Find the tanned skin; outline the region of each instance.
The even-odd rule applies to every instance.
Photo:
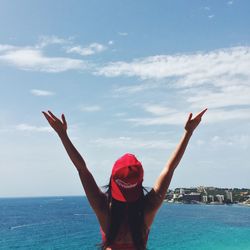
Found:
[[[51,111],[46,112],[42,112],[50,125],[58,135],[67,153],[77,170],[88,200],[98,219],[101,227],[104,232],[107,227],[109,205],[107,205],[107,196],[100,189],[96,183],[83,158],[72,143],[67,133],[67,123],[64,114],[62,114],[60,119],[54,115]],[[151,191],[146,195],[145,210],[145,223],[148,230],[152,224],[156,214],[163,202],[168,188],[175,170],[183,156],[189,141],[194,131],[201,121],[202,117],[207,110],[205,109],[193,117],[192,113],[190,113],[184,127],[184,132],[176,148],[167,162],[156,181]]]

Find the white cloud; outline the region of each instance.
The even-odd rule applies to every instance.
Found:
[[[184,125],[188,117],[189,112],[185,112],[177,110],[161,105],[152,105],[150,104],[146,105],[144,104],[140,106],[147,112],[153,115],[152,116],[129,118],[123,120],[129,122],[134,125],[139,126],[166,125]],[[250,108],[239,108],[231,110],[215,109],[209,108],[203,118],[203,123],[215,123],[232,120],[230,121],[246,120],[250,120]],[[201,110],[196,109],[198,114]],[[195,116],[196,112],[194,112],[193,117]],[[203,106],[204,108],[208,106]]]
[[[154,115],[159,115],[159,116],[163,115],[167,115],[176,113],[178,111],[175,109],[164,106],[158,105],[147,105],[147,103],[144,107],[145,111],[146,111]]]
[[[66,50],[67,53],[75,53],[79,54],[83,56],[87,56],[102,52],[103,51],[107,49],[107,47],[101,44],[97,43],[93,43],[86,47],[78,46],[71,47]]]
[[[68,58],[64,57],[48,57],[43,55],[42,51],[37,49],[25,48],[19,48],[21,49],[16,49],[8,51],[0,56],[0,62],[9,64],[14,66],[23,70],[32,71],[51,72],[55,73],[57,72],[61,72],[69,70],[81,70],[86,69],[87,66],[85,62],[81,60]]]
[[[66,39],[60,38],[56,36],[52,35],[53,36],[41,36],[39,39],[39,40],[38,44],[34,47],[39,48],[43,48],[49,45],[54,44],[64,44],[71,43],[72,41],[72,39]]]
[[[146,82],[127,86],[117,87],[114,93],[125,93],[132,94],[150,89],[155,89],[155,91],[161,91],[163,86],[174,89],[176,97],[185,101],[191,110],[206,107],[210,109],[221,108],[220,112],[225,112],[225,119],[231,115],[221,109],[222,108],[231,106],[237,109],[237,106],[250,105],[250,47],[234,47],[232,48],[216,50],[208,52],[200,52],[188,54],[166,55],[154,56],[140,59],[136,59],[130,62],[116,62],[110,63],[99,69],[98,74],[104,75],[108,77],[125,76],[138,77],[142,79],[148,79],[152,82],[149,84]],[[166,118],[162,118],[158,121],[147,120],[146,123],[167,123]],[[240,110],[240,118],[247,119],[243,110]],[[224,118],[217,118],[221,120]]]
[[[39,132],[53,132],[53,129],[51,127],[45,126],[35,126],[23,123],[24,124],[20,124],[16,126],[15,125],[15,129],[21,131]]]
[[[177,112],[169,115],[161,116],[148,117],[136,118],[131,118],[125,119],[123,120],[132,123],[133,125],[140,126],[160,125],[167,125],[165,124],[173,125],[177,125],[184,124],[187,114],[183,112]]]
[[[123,36],[128,36],[128,33],[126,32],[118,32],[118,35]]]
[[[80,109],[81,111],[86,112],[96,112],[101,110],[101,107],[97,105],[92,105],[94,106],[81,106]]]
[[[0,44],[0,52],[2,52],[15,49],[18,47],[6,44]]]
[[[113,39],[112,41],[111,39],[108,43],[109,45],[113,45],[114,43]]]
[[[197,147],[198,146],[201,146],[205,144],[205,141],[203,140],[198,139],[196,142]]]
[[[232,5],[233,3],[233,1],[228,1],[227,3],[228,5]]]
[[[250,145],[250,135],[248,134],[234,134],[236,135],[226,136],[220,136],[216,135],[211,138],[210,141],[211,145],[214,146],[231,146],[243,148],[245,149],[249,147]]]
[[[118,148],[138,149],[153,149],[151,148],[157,149],[161,149],[165,150],[166,149],[172,148],[176,145],[174,144],[176,143],[168,142],[165,140],[148,140],[128,137],[120,136],[121,137],[113,138],[100,138],[92,140],[91,141],[90,143],[95,144],[95,146],[101,147]]]
[[[54,93],[50,91],[37,89],[32,89],[31,88],[30,93],[36,96],[51,96],[55,94],[56,93]]]
[[[187,98],[187,102],[189,102],[190,103],[192,108],[197,108],[207,106],[210,108],[217,108],[233,106],[248,105],[250,105],[250,86],[246,86],[238,84],[239,85],[225,86],[224,86],[219,89],[215,89],[199,90],[196,89],[188,91],[185,92],[190,94]]]
[[[212,9],[208,6],[206,6],[205,5],[204,10],[209,11]]]
[[[160,83],[158,82],[151,82],[147,83],[146,82],[139,84],[135,84],[127,86],[118,87],[114,87],[114,91],[115,95],[124,94],[124,93],[131,94],[137,93],[140,92],[147,90],[150,90],[158,88],[160,85]]]
[[[124,61],[112,62],[107,64],[97,70],[97,74],[103,75],[107,77],[116,77],[121,76],[138,77],[142,79],[152,79],[175,78],[178,85],[181,86],[188,86],[201,85],[205,83],[209,83],[214,84],[215,79],[220,78],[216,82],[217,85],[219,81],[225,78],[234,80],[236,78],[245,78],[250,79],[250,47],[233,47],[226,49],[221,49],[208,52],[199,52],[187,54],[165,55],[158,55],[139,59],[135,59],[131,62],[122,62]]]
[[[209,20],[210,19],[214,18],[215,15],[211,14],[213,15],[208,15]]]
[[[210,123],[214,123],[218,122],[227,121],[231,120],[232,121],[238,122],[238,120],[249,120],[250,118],[250,108],[239,108],[235,109],[228,110],[218,109],[209,109],[205,115],[204,120],[204,122]]]

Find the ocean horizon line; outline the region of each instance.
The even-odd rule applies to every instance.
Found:
[[[45,198],[62,197],[85,197],[87,196],[83,193],[84,194],[74,194],[70,195],[66,194],[65,195],[61,194],[59,195],[55,194],[51,195],[30,195],[12,196],[0,196],[0,199],[12,199],[25,198]],[[205,186],[199,185],[201,186],[197,186],[181,187],[170,188],[167,190],[184,189],[189,189],[201,187],[208,188],[226,189],[250,189],[250,187],[227,187],[209,186]],[[149,189],[153,187],[145,186],[146,189]]]

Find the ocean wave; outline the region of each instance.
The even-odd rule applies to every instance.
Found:
[[[65,199],[61,198],[51,198],[47,199],[47,198],[43,200],[43,202],[50,203],[52,203],[62,201]]]
[[[79,214],[77,213],[72,215],[77,216],[85,216],[94,215],[94,213],[85,213]]]
[[[22,224],[24,225],[11,226],[10,228],[11,230],[19,228],[32,226],[36,224]]]
[[[10,229],[11,230],[12,230],[25,227],[35,226],[39,225],[48,224],[46,223],[32,223],[28,224],[23,224],[15,226],[11,226]]]

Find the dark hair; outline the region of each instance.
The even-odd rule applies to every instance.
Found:
[[[137,201],[133,202],[121,202],[112,198],[111,193],[110,182],[107,187],[108,189],[106,192],[108,199],[108,207],[111,202],[111,206],[109,210],[108,218],[108,222],[106,232],[106,241],[102,243],[101,249],[104,250],[114,242],[118,233],[120,227],[125,218],[126,220],[127,218],[129,227],[132,237],[134,245],[137,250],[145,250],[146,248],[147,235],[147,231],[144,218],[144,200],[145,196],[143,190],[148,191],[144,188],[142,188],[142,195]]]

